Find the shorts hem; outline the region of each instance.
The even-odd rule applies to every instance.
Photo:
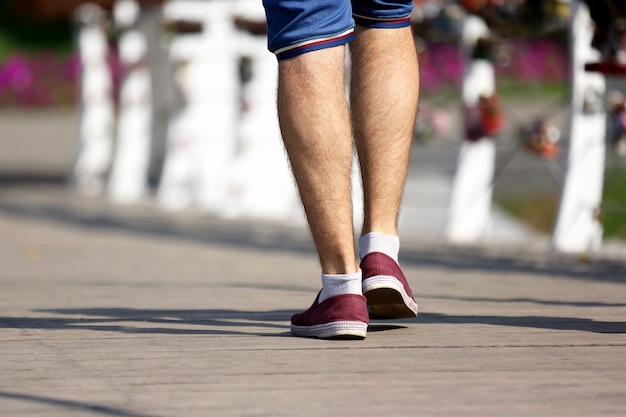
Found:
[[[368,17],[356,14],[353,14],[353,18],[356,24],[366,27],[373,28],[401,28],[405,27],[410,26],[411,22],[410,15],[401,17],[389,18],[376,18]]]
[[[284,59],[291,58],[304,53],[313,51],[343,45],[355,39],[354,28],[351,28],[339,34],[321,38],[316,38],[279,48],[273,51],[279,61]]]

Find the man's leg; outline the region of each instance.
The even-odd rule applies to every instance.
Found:
[[[417,315],[417,307],[411,290],[398,264],[399,240],[397,233],[397,224],[399,211],[406,180],[419,92],[419,68],[411,28],[370,28],[356,27],[356,40],[351,46],[353,65],[351,93],[352,122],[361,170],[364,193],[364,222],[359,242],[363,280],[363,291],[370,307],[370,318],[394,318],[411,317]]]
[[[409,160],[419,92],[418,63],[412,33],[409,27],[397,29],[370,29],[356,26],[356,39],[351,46],[353,64],[351,102],[354,134],[360,162],[363,182],[365,215],[362,233],[377,232],[393,235],[397,235],[397,219],[404,189]]]
[[[344,45],[311,52],[279,62],[278,108],[280,124],[284,142],[298,186],[307,218],[320,260],[323,274],[344,274],[357,272],[353,230],[351,191],[352,142],[349,113],[344,92]]]
[[[344,82],[345,44],[354,39],[352,10],[350,0],[263,0],[268,20],[268,47],[279,59],[278,107],[281,131],[322,267],[322,289],[310,308],[291,317],[291,332],[296,335],[322,338],[337,337],[365,338],[369,319],[365,299],[362,293],[362,274],[356,261],[351,198],[351,174],[353,151],[350,116],[346,99]]]
[[[364,338],[369,320],[365,300],[362,294],[362,276],[356,261],[352,213],[351,190],[351,175],[353,148],[349,113],[344,91],[344,45],[305,53],[279,62],[278,111],[283,140],[292,166],[313,239],[315,243],[322,269],[322,289],[313,305],[306,311],[293,315],[291,322],[291,332],[297,335],[323,338],[336,337]]]

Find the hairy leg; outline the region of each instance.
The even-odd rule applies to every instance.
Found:
[[[361,236],[374,231],[393,235],[397,234],[397,220],[407,173],[419,92],[419,69],[413,36],[410,28],[394,29],[371,29],[356,26],[356,39],[351,46],[353,70],[351,80],[351,102],[353,130],[359,158],[363,183],[365,216]]]
[[[355,273],[358,269],[356,262],[353,227],[350,177],[353,152],[349,112],[345,96],[344,79],[344,61],[345,47],[341,46],[311,52],[279,62],[278,109],[283,140],[291,163],[311,232],[320,260],[323,274]]]

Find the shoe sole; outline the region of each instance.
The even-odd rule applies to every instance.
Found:
[[[418,311],[418,305],[406,292],[401,282],[394,276],[373,276],[363,281],[363,295],[366,297],[369,310],[369,315],[370,319],[396,319],[417,317]]]
[[[336,322],[326,323],[317,325],[305,326],[291,325],[291,331],[293,335],[297,336],[324,339],[365,339],[367,332],[367,323],[356,321],[338,321]]]

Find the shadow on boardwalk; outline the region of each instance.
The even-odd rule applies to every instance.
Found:
[[[39,310],[34,313],[51,315],[31,318],[0,317],[0,328],[48,330],[86,330],[132,334],[242,336],[279,337],[291,337],[285,320],[297,311],[290,310],[254,311],[220,310],[141,310],[129,308],[96,308],[94,309],[69,309]],[[535,316],[453,315],[427,312],[419,314],[418,319],[401,320],[400,322],[415,322],[420,325],[439,324],[479,324],[499,326],[574,331],[611,334],[626,333],[626,322],[611,322],[571,317]],[[395,323],[390,325],[374,321],[370,326],[369,332],[392,330],[404,327]],[[625,307],[626,304],[604,303],[588,303],[594,307]],[[489,302],[513,303],[526,300],[497,299]],[[566,303],[580,307],[585,303]],[[472,299],[472,301],[482,302],[483,300]],[[259,331],[266,328],[267,332]]]
[[[137,413],[119,408],[85,402],[68,400],[36,395],[5,391],[0,391],[0,399],[16,400],[21,401],[56,407],[67,410],[88,412],[92,415],[99,415],[117,417],[159,417],[152,414],[145,414]]]
[[[70,309],[38,310],[33,313],[50,315],[49,316],[13,318],[0,317],[0,328],[54,330],[87,330],[133,334],[194,335],[225,335],[234,336],[238,335],[276,337],[290,336],[289,330],[284,321],[297,311],[289,310],[258,311],[216,310],[159,310],[124,308],[89,308],[85,309]],[[258,331],[266,328],[268,332]]]

